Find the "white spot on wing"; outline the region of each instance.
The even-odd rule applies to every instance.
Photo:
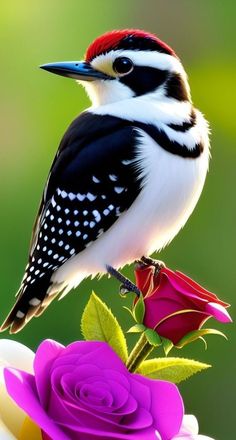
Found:
[[[22,319],[25,315],[24,313],[19,310],[16,314],[16,316],[18,319]]]
[[[101,216],[98,210],[93,210],[92,212],[95,218],[96,222],[99,222],[101,220]]]
[[[92,179],[94,183],[100,183],[100,181],[96,176],[92,176]]]
[[[116,186],[115,188],[114,186],[114,191],[118,194],[122,193],[123,192],[125,188],[124,187],[120,187]]]
[[[79,193],[77,194],[77,198],[79,201],[83,201],[85,198],[85,194],[81,194]]]
[[[88,192],[87,195],[88,200],[90,201],[94,201],[97,197],[97,196],[93,194]]]
[[[117,176],[113,174],[109,174],[109,179],[112,181],[117,181],[118,177]]]
[[[29,302],[29,305],[33,306],[37,306],[42,302],[37,298],[36,297],[32,298]]]
[[[59,259],[60,262],[64,260],[65,257],[63,256],[62,255]]]
[[[61,197],[64,198],[68,197],[67,196],[67,192],[63,190],[61,193]]]
[[[76,197],[77,196],[73,193],[71,191],[68,195],[70,200],[73,201]]]

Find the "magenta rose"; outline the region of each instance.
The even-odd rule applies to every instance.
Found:
[[[101,342],[75,342],[65,347],[54,341],[46,340],[39,347],[35,355],[34,368],[34,375],[16,369],[8,368],[4,370],[6,386],[9,394],[15,401],[41,429],[44,439],[63,440],[117,440],[121,439],[132,440],[170,440],[179,433],[183,420],[183,402],[176,385],[167,382],[149,379],[129,372],[121,360],[108,344]]]
[[[226,309],[229,305],[221,300],[214,294],[208,291],[191,279],[182,273],[177,271],[175,272],[167,268],[163,268],[158,274],[155,274],[155,270],[153,266],[138,266],[135,272],[136,280],[137,285],[144,295],[145,310],[144,323],[148,328],[155,329],[159,335],[169,339],[176,345],[184,336],[190,332],[198,329],[211,317],[223,323],[231,322],[231,319]]]

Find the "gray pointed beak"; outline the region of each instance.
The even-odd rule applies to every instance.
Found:
[[[100,79],[101,80],[110,79],[114,79],[112,77],[94,69],[92,67],[90,64],[83,61],[76,61],[72,62],[60,62],[45,64],[40,66],[40,68],[55,74],[71,78],[78,80],[91,81]]]

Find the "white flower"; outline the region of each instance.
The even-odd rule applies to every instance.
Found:
[[[34,352],[22,344],[12,340],[4,339],[0,339],[0,440],[15,440],[21,438],[22,428],[26,420],[27,415],[15,404],[8,394],[5,385],[3,374],[4,367],[14,367],[32,373],[33,371],[33,366]]]
[[[176,436],[171,440],[215,440],[205,435],[200,435],[198,434],[199,430],[198,422],[195,416],[191,415],[184,415],[183,422],[180,431],[177,436]]]

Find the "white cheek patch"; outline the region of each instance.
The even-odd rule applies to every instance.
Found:
[[[130,88],[123,84],[117,79],[112,80],[100,80],[88,82],[84,81],[78,81],[85,89],[94,107],[106,104],[110,104],[119,101],[131,98],[135,96],[134,92]]]

